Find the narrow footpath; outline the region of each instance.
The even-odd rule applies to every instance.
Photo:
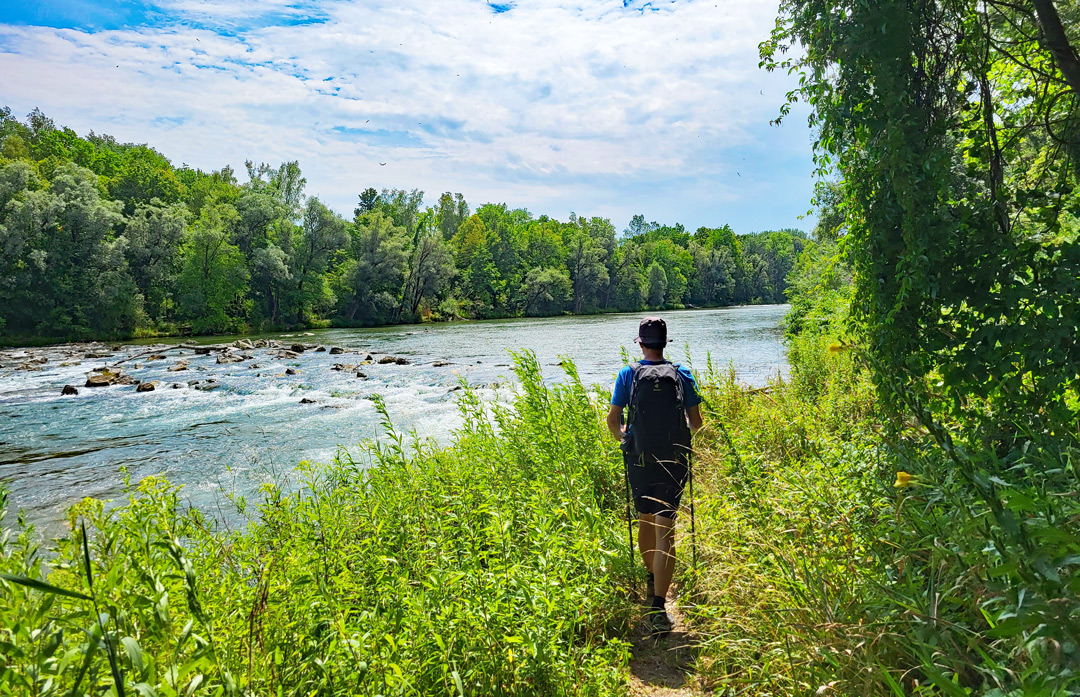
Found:
[[[629,696],[634,697],[697,697],[704,694],[698,677],[694,671],[698,638],[689,631],[685,617],[674,602],[669,601],[668,612],[673,624],[672,633],[658,639],[647,635],[644,622],[640,622],[631,640],[633,645],[633,654],[630,663]]]

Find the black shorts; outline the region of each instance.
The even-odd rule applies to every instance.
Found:
[[[626,464],[629,482],[635,508],[639,513],[656,515],[675,520],[688,475],[687,456],[683,455],[668,459],[648,456],[638,459],[623,458]]]

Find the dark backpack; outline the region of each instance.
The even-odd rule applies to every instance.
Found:
[[[658,460],[672,460],[683,461],[690,449],[691,433],[685,415],[684,383],[676,365],[671,363],[655,364],[634,363],[631,367],[633,374],[631,382],[628,415],[629,437],[624,449],[630,461],[641,465],[650,464]]]

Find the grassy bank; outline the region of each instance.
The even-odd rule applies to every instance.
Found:
[[[620,520],[623,496],[617,448],[603,426],[595,395],[578,381],[572,367],[566,385],[545,389],[534,357],[517,358],[521,391],[511,406],[486,405],[467,391],[459,402],[466,421],[448,450],[388,430],[381,446],[369,448],[357,462],[344,455],[327,467],[302,464],[304,490],[295,494],[267,487],[245,530],[214,530],[195,512],[182,509],[177,490],[158,478],[140,482],[128,503],[105,512],[100,502],[88,501],[72,510],[73,536],[60,542],[47,582],[61,590],[48,591],[0,580],[0,692],[23,695],[103,694],[119,677],[128,694],[188,695],[521,694],[618,694],[624,684],[628,645],[621,640],[635,607],[628,599],[629,568]],[[41,580],[41,564],[30,534],[4,540],[0,572]],[[80,526],[86,523],[89,570]]]
[[[697,668],[706,687],[741,695],[1068,695],[1080,688],[1080,602],[1077,595],[1080,552],[1077,452],[1034,445],[1000,455],[978,443],[947,438],[948,427],[926,415],[891,418],[883,411],[864,361],[821,335],[809,333],[792,341],[792,380],[755,395],[738,387],[731,376],[713,381],[708,391],[711,426],[699,438],[696,476],[700,564],[685,571],[681,602],[702,640]]]
[[[166,482],[152,478],[137,484],[127,504],[106,511],[100,501],[86,501],[71,512],[72,536],[59,542],[46,579],[31,531],[2,540],[0,591],[0,694],[43,695],[119,694],[160,695],[265,695],[440,694],[479,695],[624,694],[642,570],[626,555],[622,473],[617,448],[602,424],[605,394],[582,386],[569,362],[565,384],[546,388],[531,354],[516,357],[520,388],[511,404],[483,404],[471,391],[462,391],[463,425],[445,450],[395,432],[387,420],[383,443],[325,466],[302,463],[299,493],[266,486],[259,502],[236,501],[248,524],[240,530],[214,529]],[[697,437],[695,489],[698,564],[691,566],[684,514],[678,601],[699,639],[695,669],[705,690],[734,695],[1067,695],[1078,687],[1076,570],[1080,565],[1076,453],[1031,448],[990,472],[976,449],[945,452],[926,423],[886,416],[862,360],[819,334],[807,333],[792,341],[792,377],[763,391],[747,391],[712,365],[703,375],[707,426]]]

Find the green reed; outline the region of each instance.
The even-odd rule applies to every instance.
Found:
[[[568,359],[564,383],[546,387],[534,355],[514,355],[519,387],[510,403],[486,403],[464,385],[459,402],[463,423],[446,449],[394,429],[382,401],[375,402],[384,419],[384,437],[326,465],[301,463],[299,493],[267,485],[249,523],[240,530],[220,530],[180,503],[177,487],[152,477],[131,488],[128,503],[111,509],[91,499],[71,509],[73,529],[86,522],[88,539],[76,534],[57,541],[47,580],[30,529],[3,539],[0,568],[10,580],[0,579],[0,694],[272,695],[437,694],[484,695],[619,694],[624,688],[629,646],[622,638],[636,612],[628,589],[639,573],[627,563],[620,521],[622,497],[618,451],[603,425],[599,394],[584,387]],[[90,578],[97,610],[87,599]]]

